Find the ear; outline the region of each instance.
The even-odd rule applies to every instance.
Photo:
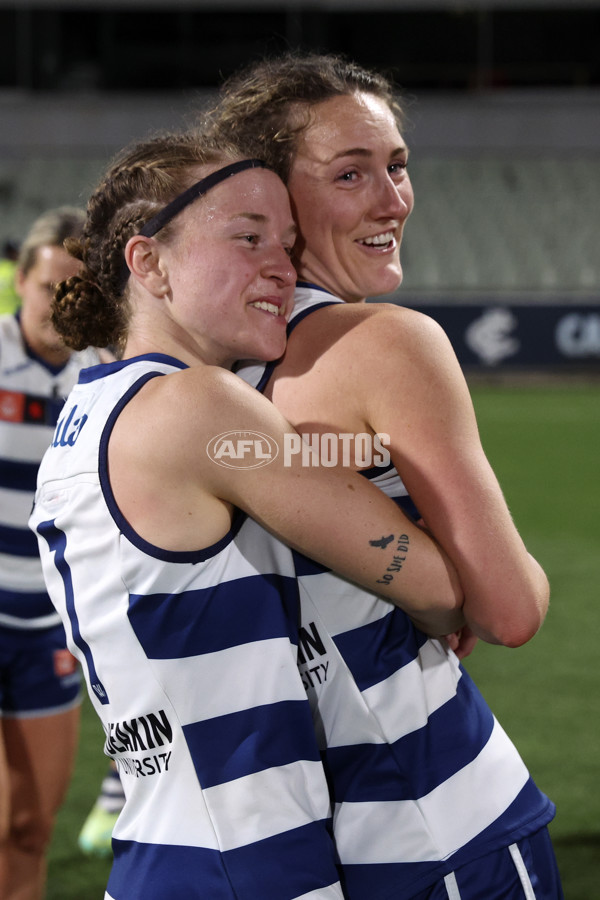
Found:
[[[128,241],[125,248],[125,260],[131,272],[131,277],[136,279],[146,290],[158,297],[163,297],[168,284],[168,276],[160,250],[160,245],[154,238],[150,238],[140,235],[134,235]]]

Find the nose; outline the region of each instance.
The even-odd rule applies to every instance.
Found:
[[[377,217],[387,217],[404,221],[411,212],[414,203],[412,187],[408,174],[406,172],[400,182],[395,181],[387,172],[379,179],[377,190],[374,194],[375,207]]]
[[[269,253],[263,269],[263,276],[274,279],[284,286],[295,285],[297,274],[287,251],[282,245],[278,245]]]

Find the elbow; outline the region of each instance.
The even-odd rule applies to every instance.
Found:
[[[515,610],[514,620],[504,636],[502,642],[505,646],[515,648],[523,645],[533,638],[543,624],[549,606],[550,590],[549,583],[544,571],[534,559],[530,557],[532,568],[528,586],[523,588],[519,593],[518,604]]]
[[[497,633],[495,642],[509,648],[515,649],[522,646],[531,640],[535,635],[541,626],[543,618],[530,618],[527,620],[520,619],[511,623]]]
[[[503,642],[505,646],[515,648],[522,646],[534,637],[542,626],[548,609],[549,599],[549,589],[547,589],[533,597],[529,605],[517,619],[517,620],[508,631]]]
[[[535,588],[529,591],[526,596],[520,595],[517,602],[508,602],[500,600],[492,608],[504,610],[501,616],[493,615],[489,621],[470,622],[467,613],[467,621],[471,626],[472,630],[482,639],[488,642],[505,646],[509,648],[517,648],[524,645],[536,635],[543,623],[547,612],[549,601],[549,586],[545,576]]]
[[[467,615],[467,623],[475,635],[485,642],[514,649],[522,646],[532,639],[541,626],[542,620],[538,618],[518,616],[501,622],[496,621],[489,623],[473,621]]]

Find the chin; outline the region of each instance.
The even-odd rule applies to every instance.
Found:
[[[264,346],[260,348],[259,355],[252,357],[255,359],[266,362],[274,361],[280,358],[285,353],[286,342],[283,341],[277,344],[271,344],[268,346]]]
[[[386,278],[382,278],[382,289],[379,293],[392,293],[400,287],[403,279],[403,273],[401,268],[397,268],[393,272],[389,272]]]
[[[382,280],[367,286],[365,293],[365,297],[369,298],[373,298],[394,293],[400,286],[402,281],[402,277],[392,279]]]
[[[368,277],[362,286],[366,297],[373,297],[394,292],[402,284],[403,275],[402,268],[396,263],[392,268],[388,268],[372,273],[372,277]]]

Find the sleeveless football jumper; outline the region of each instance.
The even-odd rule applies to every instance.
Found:
[[[67,402],[40,471],[31,526],[37,531],[47,583],[68,635],[70,649],[81,660],[91,698],[106,733],[105,753],[117,763],[127,800],[113,832],[114,861],[105,898],[116,900],[339,900],[341,895],[330,832],[330,803],[306,694],[297,667],[298,591],[292,552],[241,512],[236,515],[230,532],[215,545],[192,552],[171,552],[148,543],[133,531],[114,502],[107,470],[107,445],[113,425],[122,408],[150,378],[166,376],[186,367],[170,357],[154,354],[85,370]]]
[[[301,603],[299,666],[311,705],[334,806],[334,835],[345,896],[352,900],[408,900],[460,866],[536,832],[553,818],[554,806],[536,787],[519,755],[455,654],[440,642],[419,631],[404,612],[387,601],[361,589],[298,553],[294,553]],[[342,301],[314,285],[299,284],[289,330],[320,307]],[[362,472],[409,513],[416,511],[396,470],[390,466]],[[264,390],[277,364],[245,364],[237,373],[260,390]]]

